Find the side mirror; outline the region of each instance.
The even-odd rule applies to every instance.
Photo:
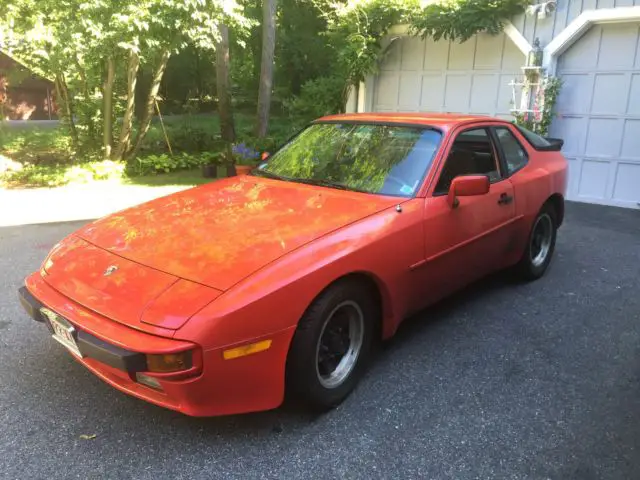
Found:
[[[266,161],[270,155],[269,152],[263,152],[261,155],[261,159],[262,161]]]
[[[475,196],[487,194],[490,189],[490,184],[489,177],[485,175],[468,175],[466,176],[460,176],[453,179],[448,193],[447,202],[451,208],[455,208],[459,205],[459,201],[457,197],[466,196]]]

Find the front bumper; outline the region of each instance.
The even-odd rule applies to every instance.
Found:
[[[104,341],[85,331],[77,329],[76,336],[76,340],[79,350],[83,356],[90,358],[105,365],[122,371],[128,373],[133,376],[138,372],[145,372],[146,364],[145,354],[128,350],[121,348]],[[18,290],[20,302],[29,315],[35,320],[46,324],[52,334],[54,332],[50,324],[41,312],[41,308],[45,306],[32,295],[26,287],[22,287]]]
[[[232,360],[224,360],[223,351],[236,345],[202,351],[203,370],[198,376],[182,380],[168,380],[158,377],[162,390],[154,389],[136,382],[136,372],[142,372],[146,366],[145,353],[168,353],[178,351],[197,342],[157,336],[136,330],[100,316],[65,297],[47,284],[37,272],[26,280],[26,286],[19,289],[20,302],[32,319],[46,324],[51,332],[51,326],[40,310],[43,306],[55,312],[73,325],[77,333],[76,341],[83,358],[72,356],[105,382],[126,393],[154,404],[193,416],[213,416],[264,410],[279,407],[284,397],[284,369],[288,347],[295,328],[287,329],[265,338],[272,339],[271,348],[264,352]]]

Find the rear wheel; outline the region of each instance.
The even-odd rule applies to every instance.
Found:
[[[517,270],[521,277],[527,280],[534,280],[543,276],[547,269],[551,261],[554,252],[557,232],[557,215],[555,210],[552,205],[547,203],[543,207],[534,220],[525,251],[517,266]]]
[[[347,280],[332,285],[315,300],[301,319],[293,338],[287,360],[286,375],[287,388],[289,396],[315,409],[325,410],[338,405],[352,392],[363,373],[370,357],[375,323],[378,317],[377,306],[369,289],[357,282]]]

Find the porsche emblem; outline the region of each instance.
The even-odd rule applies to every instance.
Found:
[[[115,265],[110,265],[105,271],[103,275],[104,276],[109,276],[113,274],[119,268]]]

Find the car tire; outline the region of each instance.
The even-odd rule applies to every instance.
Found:
[[[547,203],[542,208],[533,221],[531,230],[528,237],[526,247],[522,257],[516,267],[516,270],[520,278],[527,281],[532,281],[538,279],[544,275],[552,259],[555,248],[557,233],[557,215],[555,210],[551,204]]]
[[[286,371],[287,397],[297,403],[302,403],[306,408],[317,411],[324,411],[337,406],[345,400],[354,389],[365,370],[371,355],[379,314],[379,309],[371,290],[363,283],[351,280],[334,283],[315,299],[301,319],[295,332],[287,358]],[[345,350],[345,340],[348,345],[346,352],[341,356],[326,350]],[[348,325],[348,340],[344,338],[344,325]],[[338,362],[333,373],[331,367],[338,358]]]

